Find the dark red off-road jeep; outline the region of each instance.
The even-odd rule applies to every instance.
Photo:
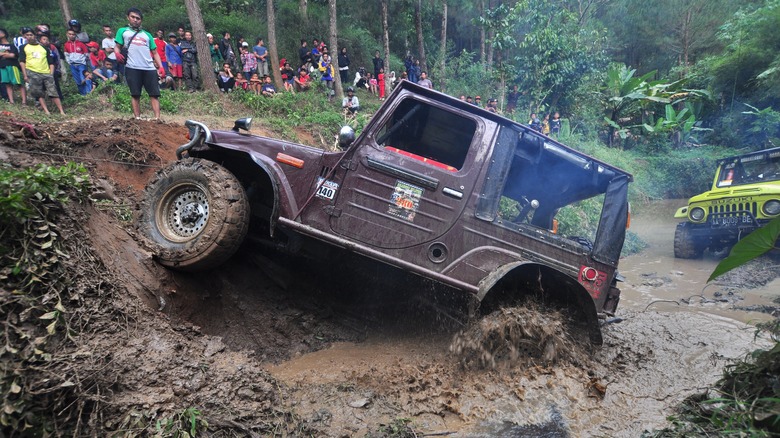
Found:
[[[616,287],[617,267],[626,232],[629,210],[626,193],[632,175],[567,147],[527,127],[451,97],[404,81],[397,87],[357,138],[349,126],[340,131],[338,153],[249,134],[249,119],[239,119],[232,131],[212,131],[199,122],[187,121],[192,140],[177,150],[178,161],[159,171],[146,190],[140,227],[153,246],[156,258],[165,266],[188,271],[210,269],[226,261],[241,245],[250,229],[285,250],[304,254],[308,243],[349,251],[473,295],[479,301],[509,296],[532,295],[573,308],[587,326],[591,342],[601,344],[598,317],[615,312],[621,291]],[[568,236],[557,233],[559,214],[568,206],[596,196],[603,209],[592,236]]]

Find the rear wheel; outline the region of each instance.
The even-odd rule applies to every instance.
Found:
[[[704,242],[694,236],[691,230],[692,226],[689,222],[678,223],[675,233],[674,242],[674,254],[676,258],[690,259],[699,258],[701,257],[705,248]]]
[[[151,241],[156,258],[163,265],[183,270],[195,271],[214,267],[222,263],[235,253],[246,235],[249,222],[249,206],[246,193],[237,178],[225,168],[208,160],[186,159],[173,163],[159,171],[146,188],[142,205],[142,214],[139,225],[141,232]]]

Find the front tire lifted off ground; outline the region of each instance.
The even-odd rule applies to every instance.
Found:
[[[139,229],[151,242],[155,256],[162,265],[182,270],[193,271],[212,268],[224,262],[237,251],[247,233],[250,215],[248,199],[243,187],[236,177],[224,167],[210,161],[189,158],[172,163],[159,171],[145,189]]]

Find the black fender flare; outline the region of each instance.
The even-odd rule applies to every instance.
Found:
[[[272,211],[269,220],[269,227],[270,237],[274,237],[274,233],[277,221],[280,214],[280,188],[281,184],[278,173],[274,172],[270,166],[258,156],[250,153],[250,157],[255,164],[263,171],[270,181],[273,194],[273,202]]]
[[[519,296],[518,292],[523,295],[536,296],[547,302],[551,301],[560,306],[567,307],[572,310],[587,328],[589,339],[593,345],[603,345],[603,339],[598,318],[595,302],[585,288],[572,277],[547,265],[526,261],[516,261],[501,266],[497,268],[480,281],[477,297],[480,302],[496,295],[507,294],[506,298],[513,298]]]

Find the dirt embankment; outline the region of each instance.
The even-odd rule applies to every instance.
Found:
[[[86,401],[79,426],[84,434],[104,435],[107,430],[152,430],[156,421],[195,406],[218,436],[379,436],[393,432],[461,436],[636,436],[644,430],[662,425],[676,402],[714,381],[725,362],[757,347],[750,328],[730,320],[697,313],[628,312],[604,327],[605,345],[587,357],[575,360],[518,362],[511,349],[489,359],[491,367],[465,366],[450,348],[458,323],[441,324],[437,306],[424,299],[412,318],[398,318],[398,312],[385,312],[381,303],[393,303],[394,297],[350,285],[364,300],[343,301],[338,286],[322,282],[315,271],[296,265],[289,274],[278,274],[273,261],[246,246],[222,270],[196,275],[173,272],[156,265],[131,226],[143,185],[160,166],[174,158],[174,149],[184,141],[184,128],[157,122],[84,120],[36,127],[5,119],[0,122],[4,137],[0,158],[17,166],[43,162],[82,161],[89,169],[97,189],[91,206],[73,206],[75,216],[63,236],[84,242],[86,256],[71,268],[80,271],[79,299],[96,310],[81,335],[61,347],[68,360],[68,377],[78,381],[74,395]],[[524,314],[509,312],[490,320],[497,337],[523,327]],[[538,333],[554,333],[554,323],[540,319]],[[554,348],[575,348],[565,344],[554,344]]]

